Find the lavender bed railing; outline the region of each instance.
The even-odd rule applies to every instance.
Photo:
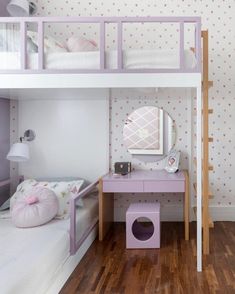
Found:
[[[10,184],[10,179],[7,179],[9,180],[0,181],[0,188]]]
[[[0,70],[0,73],[165,73],[185,73],[189,72],[196,73],[201,73],[201,17],[23,17],[19,18],[3,17],[0,20],[0,24],[9,23],[16,23],[20,24],[20,43],[21,69],[15,70]],[[179,24],[179,61],[179,68],[175,69],[127,69],[123,68],[123,24],[127,23],[174,23]],[[99,24],[100,28],[100,69],[76,69],[72,70],[60,69],[46,69],[44,65],[44,32],[45,24],[53,24],[64,23],[82,23]],[[105,67],[105,43],[106,39],[105,30],[105,25],[110,23],[117,24],[117,68],[110,70]],[[38,69],[36,70],[27,69],[27,52],[26,39],[27,25],[30,24],[36,24],[38,29]],[[184,25],[190,23],[195,24],[195,55],[197,63],[196,67],[192,69],[187,69],[184,64]]]
[[[76,252],[81,246],[90,233],[94,228],[98,222],[98,216],[94,218],[94,219],[91,224],[85,231],[79,240],[76,239],[76,229],[77,225],[76,220],[76,202],[83,197],[94,190],[94,188],[98,185],[98,181],[96,181],[88,186],[80,192],[75,196],[72,197],[70,201],[70,208],[71,212],[70,219],[70,255],[74,255]],[[10,179],[6,180],[0,181],[0,187],[3,187],[9,184],[10,184]]]
[[[98,184],[99,181],[96,181],[88,186],[80,192],[75,196],[73,196],[70,200],[70,250],[70,255],[74,255],[76,252],[81,246],[90,233],[94,228],[98,222],[98,216],[94,218],[94,219],[89,227],[88,227],[79,240],[76,239],[76,228],[78,224],[77,225],[76,218],[76,202],[83,197],[94,190],[94,189]]]

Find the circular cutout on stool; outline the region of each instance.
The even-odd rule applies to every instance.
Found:
[[[139,217],[141,218],[137,218],[132,225],[132,231],[133,235],[137,240],[141,241],[145,241],[149,240],[152,236],[154,232],[154,225],[150,219],[146,217]]]

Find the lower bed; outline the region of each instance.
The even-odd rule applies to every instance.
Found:
[[[177,69],[180,67],[179,52],[178,50],[131,50],[123,50],[123,69]],[[100,69],[100,51],[89,51],[87,52],[57,52],[45,54],[44,61],[44,65],[45,69],[94,69]],[[0,58],[1,62],[0,67],[1,70],[9,70],[20,69],[20,53],[14,52],[0,52]],[[117,69],[117,51],[112,50],[105,53],[105,65],[106,69]],[[190,50],[184,50],[184,65],[186,69],[193,69],[196,65],[196,59],[194,53]],[[27,69],[38,69],[38,53],[29,53],[27,60]]]
[[[0,277],[1,285],[0,289],[1,294],[14,294],[18,293],[31,294],[39,294],[46,293],[47,291],[55,281],[58,273],[70,257],[69,248],[70,250],[69,228],[70,224],[69,220],[54,220],[43,226],[26,229],[20,229],[13,226],[10,219],[0,219],[0,226],[1,237],[0,248]],[[95,218],[98,218],[98,196],[90,195],[84,198],[84,206],[77,208],[76,218],[77,226],[77,240],[81,237],[85,230],[91,225]]]

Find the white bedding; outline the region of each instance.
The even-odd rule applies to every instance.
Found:
[[[178,50],[123,50],[123,64],[125,69],[175,69],[179,68],[179,54]],[[45,54],[45,69],[100,69],[100,51],[90,51],[88,52],[58,52]],[[0,69],[4,70],[15,69],[20,69],[20,53],[12,52],[0,52]],[[113,69],[117,68],[117,51],[106,51],[106,69]],[[196,61],[194,54],[191,50],[185,50],[184,57],[185,67],[189,69],[195,67]],[[27,69],[38,69],[38,53],[28,53]]]
[[[46,225],[39,227],[27,229],[19,229],[14,227],[9,219],[0,219],[0,281],[0,293],[3,294],[38,294],[42,294],[47,290],[57,273],[69,257],[69,220],[54,220]],[[98,216],[98,201],[96,196],[89,196],[84,199],[84,208],[77,208],[77,234],[78,238],[82,235],[94,218]]]

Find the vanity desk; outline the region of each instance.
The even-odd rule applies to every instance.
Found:
[[[172,174],[168,173],[164,170],[156,170],[152,171],[138,170],[123,176],[121,175],[113,175],[113,173],[109,173],[101,178],[99,182],[99,240],[102,241],[113,222],[114,216],[114,193],[184,193],[184,214],[185,236],[185,240],[189,240],[189,207],[190,203],[189,198],[189,179],[187,171],[180,171]]]

